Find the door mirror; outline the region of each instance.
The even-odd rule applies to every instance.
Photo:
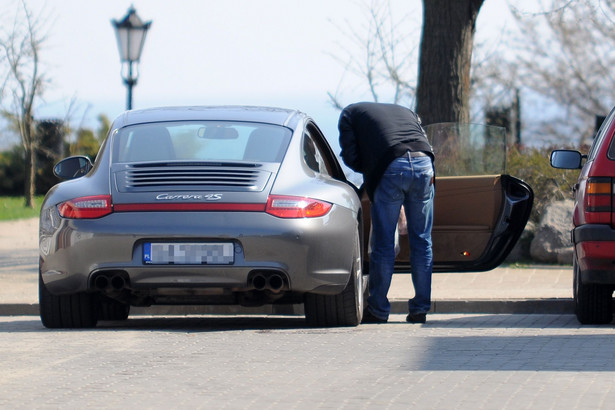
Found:
[[[74,156],[63,159],[54,166],[53,171],[55,176],[61,179],[68,180],[78,178],[87,174],[93,167],[93,165],[89,158],[85,156]]]
[[[554,150],[551,154],[550,159],[550,163],[552,167],[562,169],[580,169],[582,166],[582,161],[586,156],[577,151],[571,150]]]

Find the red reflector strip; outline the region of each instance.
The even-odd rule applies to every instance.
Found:
[[[266,204],[252,203],[136,203],[132,204],[114,204],[114,211],[119,212],[159,211],[165,212],[166,211],[228,211],[232,212],[236,211],[241,212],[264,212]]]
[[[586,203],[586,210],[590,212],[611,212],[611,196],[588,196]]]

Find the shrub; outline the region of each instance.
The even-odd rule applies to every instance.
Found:
[[[24,189],[24,171],[25,167],[24,152],[23,148],[17,144],[10,151],[0,152],[0,196],[10,195],[14,196],[23,195]]]
[[[520,148],[513,147],[508,149],[507,164],[507,173],[516,177],[524,181],[530,185],[534,192],[534,204],[530,220],[534,222],[539,222],[543,215],[548,204],[556,200],[573,199],[573,193],[572,189],[577,180],[579,174],[579,170],[564,170],[552,168],[549,161],[550,153],[554,148],[550,147],[540,148]]]

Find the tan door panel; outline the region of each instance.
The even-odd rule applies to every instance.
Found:
[[[502,204],[502,188],[499,175],[484,175],[464,177],[439,177],[436,184],[436,197],[434,203],[434,225],[432,234],[434,261],[440,262],[472,261],[479,258],[487,247],[495,226]],[[408,238],[405,234],[400,239],[400,250],[397,260],[407,262],[409,258],[409,251]]]
[[[472,261],[481,256],[488,244],[494,229],[501,210],[503,193],[499,174],[486,176],[454,177],[440,177],[437,181],[434,208],[434,227],[432,233],[434,260],[441,262],[464,261]]]
[[[436,194],[434,204],[434,224],[432,235],[434,258],[434,262],[472,261],[479,258],[486,248],[490,239],[501,211],[503,194],[500,175],[486,175],[488,176],[438,177],[436,184]],[[407,264],[409,259],[409,247],[407,235],[400,235],[400,250],[397,261]],[[370,203],[365,194],[362,199],[364,216],[368,217],[370,210]],[[364,227],[366,251],[369,235],[369,218]]]

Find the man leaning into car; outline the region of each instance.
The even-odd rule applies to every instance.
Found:
[[[413,284],[416,296],[408,301],[409,313],[405,321],[412,323],[425,323],[427,314],[431,306],[431,282],[433,262],[431,234],[433,222],[434,174],[433,162],[434,156],[417,114],[400,105],[365,102],[348,105],[341,113],[338,126],[340,134],[341,157],[352,170],[363,174],[363,186],[371,202],[371,219],[372,223],[371,250],[369,265],[369,297],[362,323],[386,323],[390,312],[390,304],[387,297],[395,265],[395,232],[401,206],[404,206],[408,226]]]

